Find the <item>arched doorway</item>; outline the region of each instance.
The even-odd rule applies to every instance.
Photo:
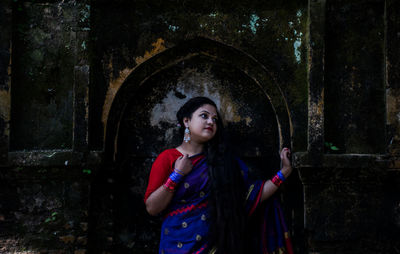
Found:
[[[104,231],[92,234],[98,243],[103,238],[107,239],[101,250],[107,249],[115,253],[155,253],[158,245],[160,220],[147,215],[143,202],[143,198],[151,165],[157,155],[166,148],[175,147],[180,143],[175,115],[178,108],[191,97],[202,95],[209,97],[215,101],[224,117],[226,128],[235,139],[233,143],[240,147],[242,158],[249,166],[254,177],[266,179],[271,176],[279,166],[278,150],[282,145],[290,146],[291,127],[285,101],[278,86],[266,70],[251,57],[233,48],[208,39],[198,38],[183,43],[152,58],[134,70],[121,87],[114,100],[109,116],[107,127],[104,171],[99,173],[99,181],[105,183],[99,192],[104,198],[98,199],[98,207],[106,212],[96,211],[95,229]]]

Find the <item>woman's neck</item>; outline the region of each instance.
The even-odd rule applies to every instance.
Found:
[[[188,154],[190,156],[203,152],[204,144],[194,143],[196,142],[190,141],[190,143],[182,142],[182,144],[181,145],[177,147],[177,150],[184,154]]]

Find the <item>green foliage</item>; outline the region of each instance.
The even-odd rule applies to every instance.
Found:
[[[58,218],[56,217],[58,214],[57,212],[53,212],[48,218],[46,218],[44,222],[47,223],[54,221]]]
[[[337,151],[340,149],[332,144],[334,143],[327,142],[325,142],[325,147],[332,151]]]
[[[91,170],[89,169],[83,169],[82,172],[89,175],[90,173],[91,175]]]

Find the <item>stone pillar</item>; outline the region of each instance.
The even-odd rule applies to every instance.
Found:
[[[400,2],[395,0],[387,0],[385,8],[385,77],[386,99],[386,108],[387,150],[391,161],[388,172],[387,181],[384,183],[387,190],[387,212],[390,226],[387,234],[392,237],[399,235],[400,229],[400,198],[398,194],[400,191],[400,47]],[[394,240],[395,244],[396,248],[400,245],[398,241]]]
[[[5,0],[0,3],[0,29],[1,33],[0,40],[0,165],[4,164],[8,161],[9,139],[9,132],[10,110],[10,97],[11,75],[11,53],[12,47],[11,42],[12,30],[11,26],[12,12],[12,0]]]
[[[88,149],[88,129],[89,107],[89,74],[90,72],[88,55],[89,49],[90,13],[90,8],[89,1],[79,1],[77,8],[79,12],[76,16],[76,26],[73,32],[76,36],[75,41],[76,57],[74,71],[74,101],[73,124],[73,151],[86,152]]]
[[[385,45],[386,81],[386,94],[387,134],[388,150],[393,156],[400,157],[400,57],[400,50],[399,46],[400,42],[400,19],[399,11],[400,5],[398,1],[390,0],[386,2],[386,22]],[[398,159],[396,168],[400,168],[400,163]]]
[[[308,108],[308,153],[313,155],[309,158],[314,166],[321,163],[322,157],[324,150],[324,68],[325,46],[324,40],[325,28],[325,0],[310,0],[309,3],[308,16],[309,22],[308,50],[309,58],[308,69],[309,95]]]

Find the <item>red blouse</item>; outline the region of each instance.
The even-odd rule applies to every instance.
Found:
[[[173,148],[172,149],[168,149],[159,154],[152,166],[149,178],[149,180],[146,192],[145,191],[144,203],[150,195],[152,193],[160,187],[166,181],[173,170],[175,161],[182,155],[177,149]]]

